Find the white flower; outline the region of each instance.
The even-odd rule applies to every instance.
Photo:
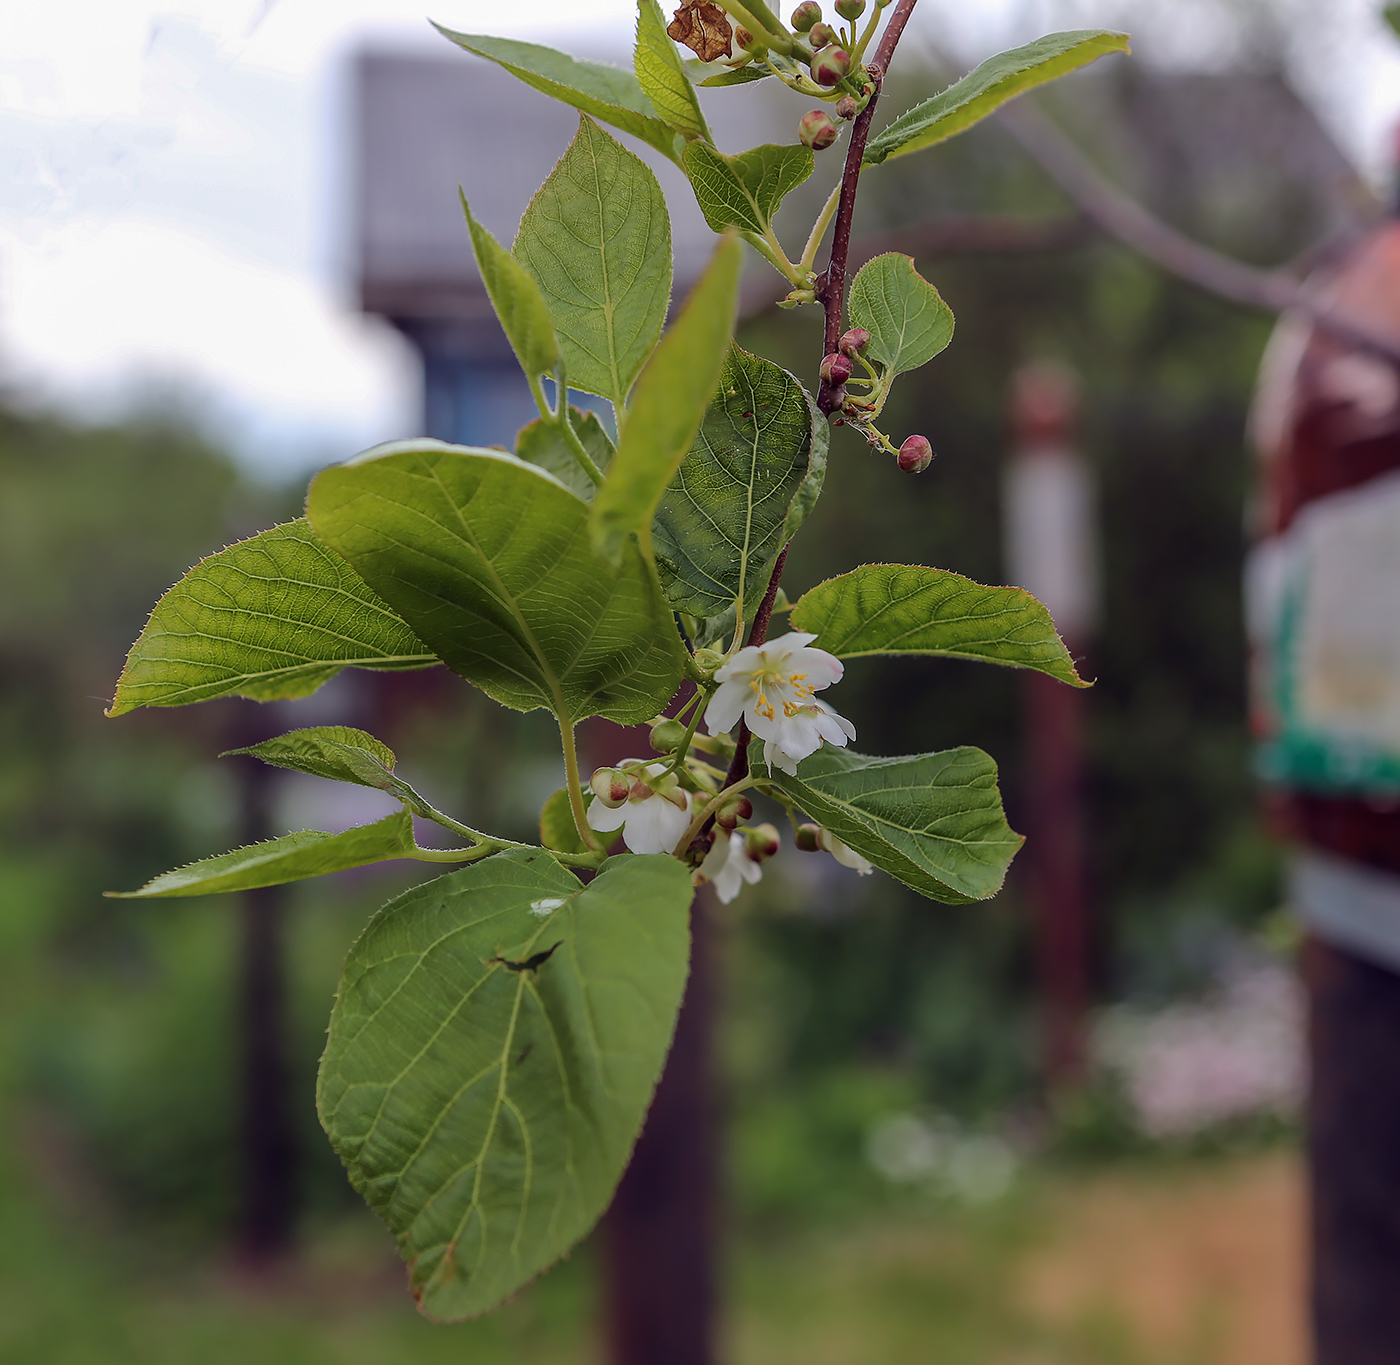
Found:
[[[624,804],[611,809],[601,800],[593,800],[587,811],[587,824],[599,833],[613,833],[621,827],[625,844],[632,852],[641,854],[670,853],[687,829],[690,821],[690,793],[680,788],[673,774],[652,786],[648,780],[659,778],[669,765],[666,761],[645,764],[634,760],[621,765],[634,777],[632,788]]]
[[[719,898],[725,904],[732,902],[744,883],[754,884],[760,880],[762,873],[759,864],[748,856],[744,834],[736,830],[725,837],[723,831],[718,831],[715,843],[701,864],[699,874],[712,883]]]
[[[752,734],[765,741],[766,760],[792,774],[798,763],[820,748],[823,741],[842,747],[855,736],[854,727],[825,703],[815,700],[815,693],[840,680],[845,669],[839,660],[825,651],[810,647],[815,634],[792,631],[764,644],[738,649],[713,676],[720,685],[710,700],[705,711],[705,723],[711,735],[729,731],[742,716]]]
[[[853,869],[861,876],[873,873],[874,865],[824,827],[818,835],[818,844],[843,865]]]

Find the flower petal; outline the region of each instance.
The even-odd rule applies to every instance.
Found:
[[[613,832],[622,827],[629,813],[629,803],[624,802],[621,806],[612,809],[599,800],[594,800],[588,807],[586,814],[586,822],[594,830],[600,832]]]
[[[730,731],[743,714],[744,704],[751,692],[747,682],[727,681],[721,684],[707,705],[704,719],[708,731],[712,736]]]

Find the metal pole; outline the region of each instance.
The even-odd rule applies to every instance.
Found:
[[[1084,693],[1032,671],[1024,678],[1028,884],[1033,908],[1042,1018],[1042,1058],[1047,1085],[1052,1094],[1074,1088],[1083,1081],[1086,1061],[1085,1023],[1090,993],[1090,925],[1083,852],[1082,811]],[[1045,603],[1072,653],[1082,648],[1091,627],[1094,609],[1092,502],[1087,472],[1072,447],[1076,410],[1074,375],[1058,365],[1036,363],[1022,367],[1013,378],[1011,408],[1016,448],[1008,467],[1005,490],[1006,545],[1010,578]]]

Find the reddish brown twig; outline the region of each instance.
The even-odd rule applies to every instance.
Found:
[[[890,59],[917,0],[899,0],[882,35],[874,55],[865,66],[875,88],[866,106],[854,121],[844,167],[828,265],[818,282],[815,292],[825,311],[824,357],[836,352],[843,327],[847,261],[849,254],[853,219],[863,158],[870,126]],[[830,414],[840,406],[839,387],[822,380],[816,401],[822,412]]]

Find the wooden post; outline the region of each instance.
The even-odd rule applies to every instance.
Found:
[[[1082,808],[1084,693],[1044,675],[1029,671],[1024,678],[1025,786],[1028,844],[1025,855],[1035,926],[1045,1076],[1050,1093],[1061,1093],[1082,1083],[1086,1061],[1085,1023],[1090,996],[1090,926],[1083,853]],[[1006,549],[1010,579],[1044,602],[1072,653],[1081,652],[1094,616],[1094,538],[1088,474],[1073,449],[1076,397],[1073,375],[1060,366],[1037,362],[1019,369],[1013,381],[1011,413],[1016,442],[1005,480]]]

